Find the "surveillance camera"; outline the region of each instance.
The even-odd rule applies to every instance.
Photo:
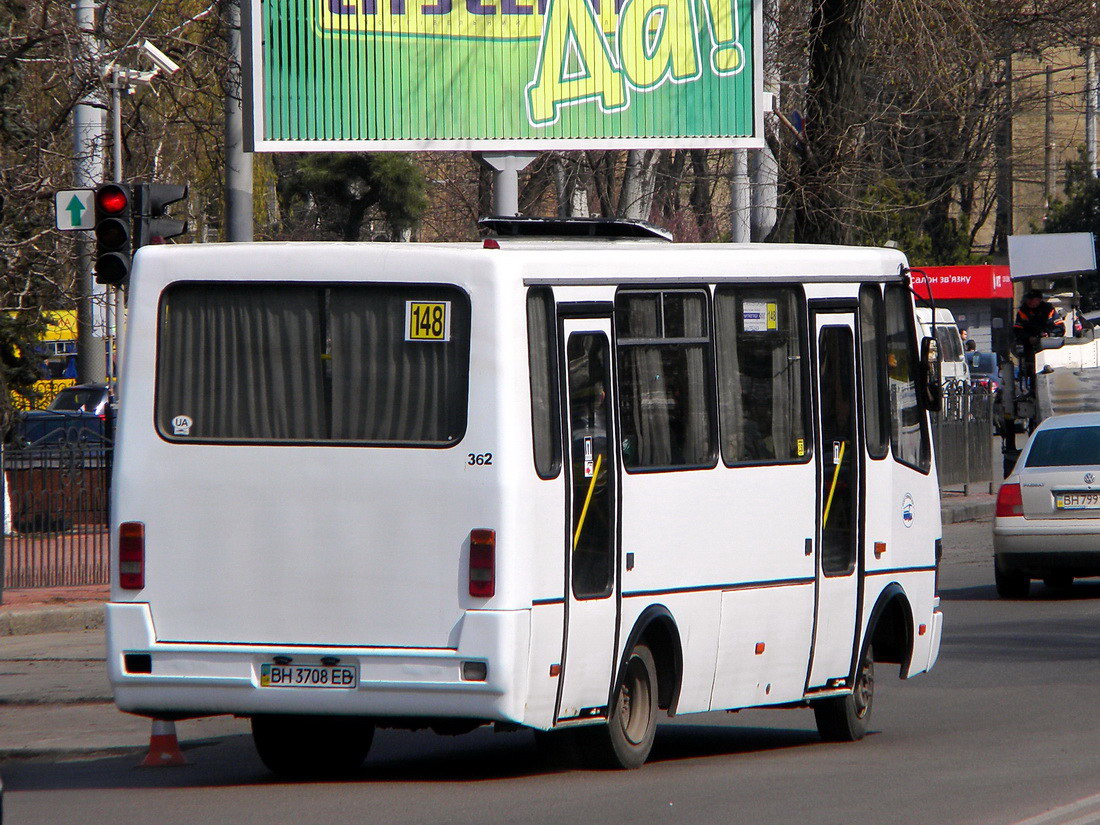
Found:
[[[141,48],[157,67],[159,69],[167,74],[172,74],[179,70],[179,66],[148,40],[144,40],[141,44]]]

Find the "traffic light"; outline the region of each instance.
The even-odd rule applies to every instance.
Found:
[[[187,197],[188,191],[187,185],[145,183],[137,186],[137,195],[135,229],[135,249],[146,245],[163,243],[168,239],[187,232],[187,225],[186,221],[169,217],[166,212],[168,206]]]
[[[101,284],[120,285],[127,280],[130,272],[132,251],[131,220],[132,193],[128,184],[108,183],[96,187],[94,197],[95,225],[94,229],[97,245],[94,270],[96,281]]]

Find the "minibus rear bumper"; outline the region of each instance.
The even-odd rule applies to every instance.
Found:
[[[225,714],[327,714],[384,717],[459,718],[522,724],[526,696],[530,611],[471,610],[464,613],[457,648],[364,648],[168,642],[157,642],[148,603],[108,603],[106,612],[108,672],[118,707],[125,712],[169,718]],[[358,685],[352,689],[331,687],[261,687],[260,667],[279,656],[304,664],[322,664],[322,659],[356,667]],[[485,675],[481,680],[478,666],[464,668],[465,663],[485,663]]]

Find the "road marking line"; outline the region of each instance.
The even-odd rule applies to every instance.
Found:
[[[1012,825],[1042,825],[1093,806],[1100,806],[1100,793],[1056,808],[1031,818],[1014,823]],[[1089,814],[1084,817],[1060,823],[1062,825],[1093,825],[1100,822],[1100,809]]]
[[[1100,822],[1100,810],[1084,817],[1072,820],[1068,822],[1062,823],[1062,825],[1095,825]]]

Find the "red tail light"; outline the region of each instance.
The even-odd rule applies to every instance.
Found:
[[[119,582],[121,588],[129,590],[139,590],[144,588],[145,580],[145,541],[144,524],[140,522],[127,522],[121,524],[119,530]]]
[[[997,517],[1023,516],[1022,497],[1020,485],[1016,483],[1002,485],[998,494],[995,513]]]
[[[476,529],[471,531],[470,538],[469,585],[469,594],[474,597],[485,598],[492,597],[495,592],[495,531],[487,529]]]

